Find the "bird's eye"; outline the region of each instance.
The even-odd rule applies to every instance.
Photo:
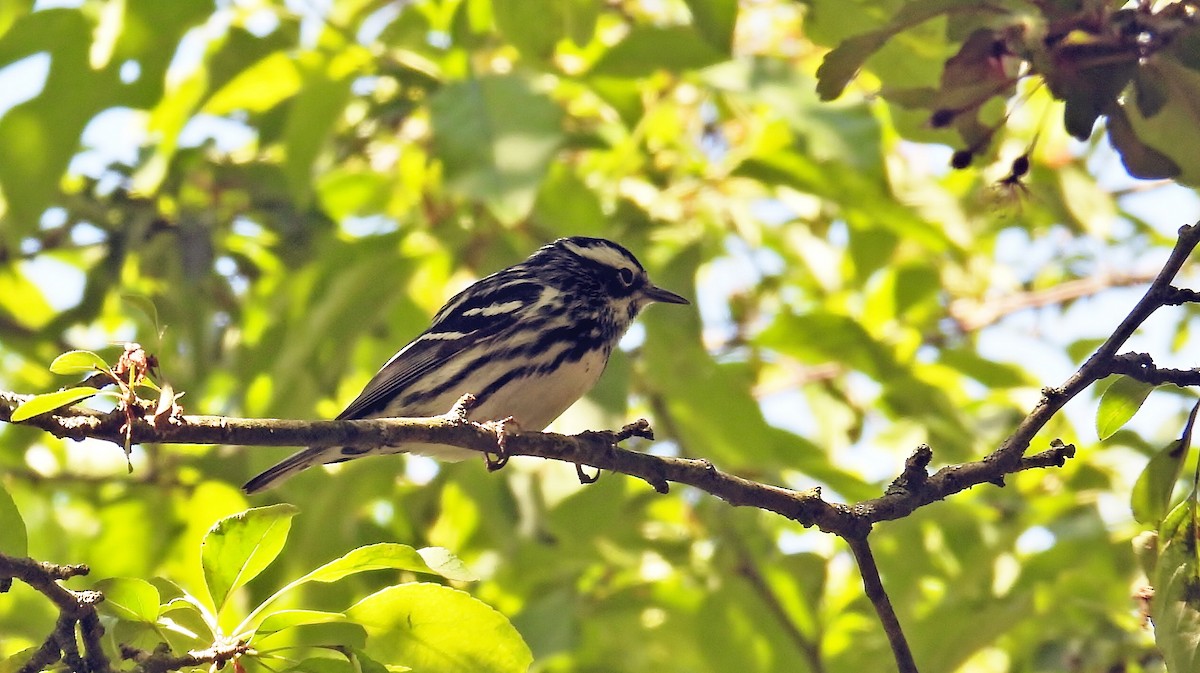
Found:
[[[622,284],[627,287],[632,285],[634,281],[634,273],[631,269],[623,268],[618,271],[618,276]]]

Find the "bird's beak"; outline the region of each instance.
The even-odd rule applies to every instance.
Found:
[[[677,304],[690,304],[689,300],[677,294],[670,291],[648,283],[642,290],[642,294],[650,301]]]

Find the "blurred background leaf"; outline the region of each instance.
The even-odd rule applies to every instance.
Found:
[[[634,250],[658,284],[696,299],[691,311],[650,308],[623,343],[599,386],[552,428],[570,432],[650,418],[659,441],[630,444],[660,454],[706,458],[742,476],[851,501],[881,494],[915,446],[930,444],[938,467],[992,450],[1047,387],[1059,384],[1131,308],[1182,224],[1200,219],[1196,172],[1197,29],[1188,5],[936,0],[671,0],[664,2],[457,0],[218,3],[84,0],[68,3],[0,2],[0,388],[41,394],[74,384],[46,369],[60,352],[86,348],[113,362],[123,341],[137,340],[156,357],[187,412],[329,419],[458,290],[563,234],[605,235]],[[477,462],[441,465],[398,455],[308,471],[253,503],[292,502],[303,509],[277,559],[228,598],[242,615],[291,580],[367,544],[447,547],[480,582],[425,590],[490,611],[519,633],[510,665],[542,671],[861,671],[885,667],[889,651],[845,548],[826,536],[680,488],[665,496],[615,474],[582,488],[571,466],[522,459],[491,475]],[[874,530],[879,565],[924,671],[1159,671],[1163,661],[1131,589],[1147,584],[1129,543],[1140,531],[1129,506],[1135,480],[1158,451],[1177,438],[1195,396],[1161,387],[1135,415],[1117,414],[1096,436],[1097,396],[1076,400],[1034,443],[1074,442],[1079,455],[1062,469],[1019,475],[1004,488],[977,488]],[[150,581],[173,617],[199,634],[205,627],[177,598],[206,588],[196,550],[214,522],[251,506],[236,487],[288,449],[135,445],[129,475],[119,446],[64,441],[9,423],[0,427],[0,483],[16,507],[0,506],[0,523],[23,520],[32,557],[92,566],[91,577]],[[276,607],[334,615],[395,583],[398,569],[302,585]],[[0,659],[39,645],[56,621],[52,605],[18,587],[0,599]],[[1196,308],[1158,314],[1130,344],[1165,366],[1194,367]],[[416,663],[413,652],[376,649],[369,637],[355,656],[365,670]],[[336,620],[278,631],[280,648],[303,636],[359,639]],[[1171,464],[1138,508],[1158,513],[1173,474],[1195,467],[1190,454]],[[161,634],[121,621],[130,641],[152,649]],[[1170,644],[1169,661],[1186,661],[1195,645],[1186,632]],[[306,671],[350,666],[346,657],[303,663]],[[15,526],[0,526],[6,550],[23,547]],[[167,630],[173,648],[206,644]],[[1184,585],[1158,564],[1172,596]]]

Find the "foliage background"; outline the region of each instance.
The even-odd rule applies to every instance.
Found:
[[[698,299],[694,310],[652,307],[615,357],[599,387],[558,423],[561,430],[613,427],[647,414],[661,439],[645,450],[705,458],[752,479],[800,488],[822,485],[828,498],[850,501],[876,495],[922,441],[942,464],[984,455],[1002,439],[1046,385],[1056,385],[1133,303],[1120,288],[1153,273],[1179,225],[1197,219],[1195,194],[1170,182],[1129,179],[1102,132],[1076,142],[1064,131],[1062,103],[1034,77],[1014,83],[1014,98],[979,106],[979,120],[999,128],[962,172],[948,168],[961,128],[930,128],[929,112],[877,94],[935,86],[966,35],[963,15],[946,10],[894,33],[835,102],[818,100],[816,73],[826,52],[847,37],[887,25],[905,2],[422,0],[413,2],[87,1],[1,5],[0,79],[43,83],[0,114],[0,387],[41,392],[68,383],[45,370],[58,352],[136,339],[153,352],[190,413],[331,418],[454,291],[563,234],[604,235],[633,248],[659,284]],[[93,578],[164,576],[199,591],[198,542],[219,517],[277,500],[299,506],[286,551],[239,599],[251,606],[282,584],[358,546],[378,542],[447,546],[485,579],[464,587],[511,619],[544,671],[874,671],[891,656],[846,551],[833,539],[757,511],[737,510],[682,488],[665,497],[618,475],[581,488],[570,466],[522,460],[494,475],[475,462],[441,466],[397,456],[307,472],[251,504],[236,487],[285,452],[231,447],[136,446],[129,475],[121,451],[107,444],[59,442],[29,428],[0,427],[3,480],[28,526],[33,558],[91,565]],[[1060,470],[1023,474],[1003,489],[979,488],[879,528],[873,538],[880,567],[923,671],[1157,670],[1161,663],[1133,592],[1145,582],[1133,556],[1128,494],[1145,458],[1179,434],[1186,400],[1175,390],[1153,393],[1140,423],[1101,444],[1082,399],[1045,434],[1078,444],[1081,456]],[[19,586],[0,598],[0,656],[39,644],[56,619],[47,601]],[[1138,345],[1187,367],[1194,309],[1181,309],[1152,323]],[[390,580],[370,574],[298,592],[296,605],[340,611]],[[987,318],[986,311],[1079,278],[1101,295]],[[1023,185],[1003,183],[1014,159],[1028,152],[1032,167]],[[1179,112],[1170,129],[1194,139],[1196,121]]]

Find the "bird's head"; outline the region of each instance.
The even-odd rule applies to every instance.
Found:
[[[624,247],[606,239],[576,236],[559,239],[541,248],[527,262],[545,267],[545,277],[561,289],[568,290],[576,289],[593,294],[600,294],[620,313],[623,307],[630,320],[644,307],[653,302],[688,304],[688,299],[654,284],[639,261]]]

